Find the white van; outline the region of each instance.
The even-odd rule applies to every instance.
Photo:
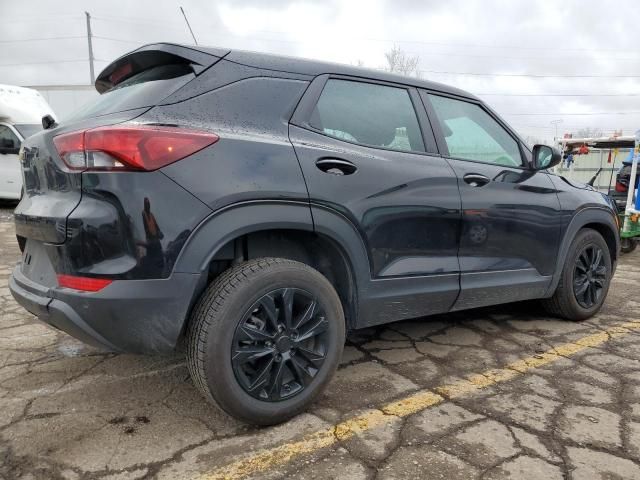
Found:
[[[27,88],[0,84],[0,199],[9,199],[16,200],[20,199],[22,190],[22,173],[18,153],[23,140],[42,129],[42,117],[48,114],[55,118],[53,111],[38,91]]]

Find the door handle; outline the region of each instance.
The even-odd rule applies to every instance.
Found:
[[[469,185],[473,187],[480,187],[485,185],[490,182],[490,178],[484,175],[475,173],[471,173],[464,175],[463,180]]]
[[[357,171],[357,167],[351,162],[346,160],[335,158],[324,158],[316,161],[316,167],[320,170],[325,173],[341,176],[346,175],[351,175]]]

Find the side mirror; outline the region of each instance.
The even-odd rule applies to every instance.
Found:
[[[552,167],[560,163],[562,159],[560,152],[554,148],[546,145],[537,144],[533,147],[532,154],[532,168],[535,170],[544,170]]]

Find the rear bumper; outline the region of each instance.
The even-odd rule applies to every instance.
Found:
[[[25,276],[18,265],[14,270],[9,281],[9,288],[17,302],[44,322],[86,343],[113,351],[136,353],[169,353],[174,351],[180,338],[191,304],[200,287],[200,274],[175,273],[167,279],[155,280],[125,280],[115,281],[99,292],[87,293],[68,289],[50,288],[37,284]]]

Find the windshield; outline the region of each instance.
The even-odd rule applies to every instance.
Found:
[[[168,64],[150,68],[134,75],[109,90],[93,101],[86,104],[68,118],[68,120],[76,120],[143,107],[153,106],[177,90],[195,77],[192,67],[188,64]]]
[[[26,139],[31,136],[43,130],[42,124],[15,124],[14,126],[18,131],[23,138]]]

